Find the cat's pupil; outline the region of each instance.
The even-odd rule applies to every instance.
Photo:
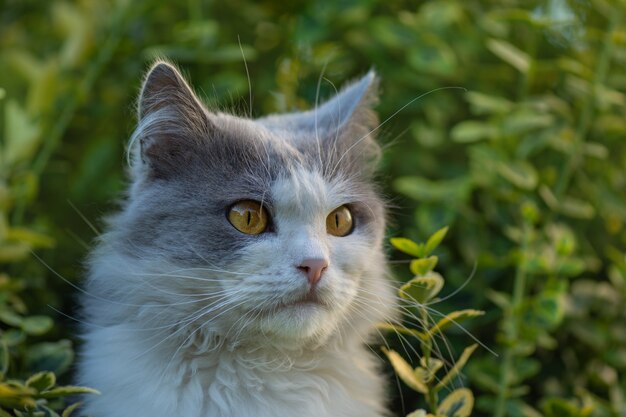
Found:
[[[247,214],[247,225],[249,226],[251,222],[251,211],[248,211]]]
[[[339,225],[339,217],[338,213],[335,213],[335,220],[336,226],[338,229]]]

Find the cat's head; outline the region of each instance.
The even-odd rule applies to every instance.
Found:
[[[341,90],[332,98],[311,111],[272,115],[254,120],[207,110],[177,70],[169,63],[159,62],[152,67],[143,84],[138,107],[140,121],[131,141],[132,183],[127,206],[117,218],[108,251],[115,251],[120,257],[117,264],[127,275],[117,295],[130,305],[149,305],[135,313],[151,322],[176,323],[184,335],[207,332],[240,344],[252,339],[296,345],[327,340],[332,334],[362,332],[387,313],[391,292],[385,278],[385,260],[382,252],[385,218],[384,206],[371,179],[380,150],[373,137],[379,122],[372,108],[377,99],[377,79],[373,71]]]

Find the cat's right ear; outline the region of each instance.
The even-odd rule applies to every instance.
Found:
[[[208,112],[175,66],[165,61],[158,61],[150,68],[144,80],[138,102],[138,125],[129,143],[129,153],[132,157],[133,171],[156,177],[166,177],[180,171],[196,154],[195,150],[199,143],[207,137],[212,128]]]

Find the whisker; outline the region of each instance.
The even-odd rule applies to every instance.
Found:
[[[433,93],[444,90],[455,89],[461,90],[467,92],[467,88],[456,86],[446,86],[433,89],[414,98],[407,103],[399,109],[377,126],[365,135],[360,138],[347,149],[335,164],[331,172],[331,176],[334,173],[343,159],[350,151],[373,133],[378,130],[393,118],[402,111],[416,101]]]

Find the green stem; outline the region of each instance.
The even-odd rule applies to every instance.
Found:
[[[432,335],[427,333],[428,336],[422,345],[422,349],[423,357],[426,368],[430,368],[430,361],[432,353]],[[438,406],[437,393],[433,390],[431,385],[433,381],[429,381],[427,385],[428,387],[428,392],[426,396],[426,401],[432,413],[435,414]],[[428,324],[429,316],[427,311],[423,308],[420,309],[421,318],[425,328],[428,328]]]
[[[597,91],[605,82],[614,45],[613,39],[615,30],[621,19],[620,7],[617,7],[612,13],[607,30],[604,36],[603,46],[594,72],[594,76],[590,93],[585,98],[578,125],[573,140],[573,149],[565,163],[563,170],[555,189],[556,198],[560,200],[568,188],[575,170],[580,164],[582,160],[584,143],[590,127],[593,116],[594,104],[596,100]]]
[[[506,345],[500,369],[500,377],[499,388],[494,416],[497,417],[504,417],[506,414],[506,402],[508,395],[511,370],[514,356],[513,345],[517,341],[519,329],[519,324],[518,315],[524,299],[527,278],[526,269],[526,260],[530,238],[531,230],[531,224],[525,219],[523,227],[523,234],[521,246],[521,256],[516,271],[511,305],[507,310],[503,319],[503,323],[508,324],[505,328]]]

